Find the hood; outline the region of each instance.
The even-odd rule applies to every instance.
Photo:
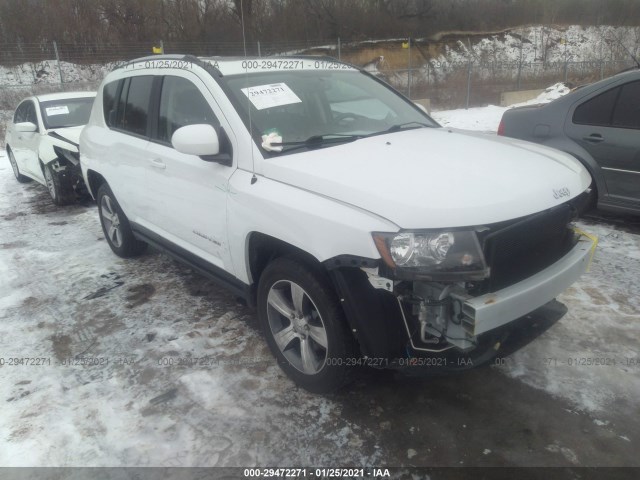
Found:
[[[62,128],[49,129],[46,133],[60,141],[69,141],[76,145],[76,150],[79,143],[80,135],[85,125],[70,127]],[[65,146],[62,143],[61,146]]]
[[[263,172],[266,177],[364,209],[393,222],[401,228],[440,228],[482,225],[517,218],[551,208],[577,196],[589,187],[591,180],[587,171],[575,158],[558,151],[535,144],[495,136],[470,134],[443,128],[423,128],[367,138],[336,146],[271,158],[263,162]]]

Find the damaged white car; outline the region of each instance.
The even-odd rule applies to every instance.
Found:
[[[5,143],[7,154],[17,180],[22,183],[34,180],[47,187],[55,205],[64,205],[75,202],[78,196],[86,192],[80,169],[79,160],[78,142],[81,130],[88,121],[96,92],[64,92],[66,93],[47,94],[27,98],[20,103],[11,122],[7,126]]]
[[[167,55],[135,60],[111,72],[101,85],[90,119],[81,136],[81,166],[89,190],[98,203],[98,211],[107,243],[118,256],[129,257],[142,253],[147,243],[163,250],[225,286],[255,308],[267,342],[282,368],[299,385],[313,392],[329,392],[345,384],[357,367],[389,368],[420,373],[471,368],[504,354],[528,327],[559,312],[554,298],[575,282],[587,268],[595,249],[595,238],[573,228],[572,221],[589,201],[591,177],[575,158],[550,148],[500,137],[477,136],[442,128],[417,106],[371,74],[333,59],[316,57],[280,57],[276,59],[201,58]]]

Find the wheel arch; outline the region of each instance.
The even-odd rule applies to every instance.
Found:
[[[97,191],[103,184],[108,183],[104,177],[100,174],[94,170],[88,169],[86,173],[87,183],[87,187],[92,197],[97,201]]]
[[[245,253],[247,273],[251,284],[256,285],[259,280],[262,273],[268,264],[275,259],[280,257],[287,256],[294,257],[310,267],[320,270],[324,270],[321,263],[316,257],[302,249],[282,240],[267,234],[257,231],[252,231],[247,236],[245,244]]]

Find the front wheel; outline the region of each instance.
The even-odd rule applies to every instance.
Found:
[[[97,200],[99,215],[103,231],[106,239],[110,247],[115,254],[124,258],[138,256],[146,250],[147,244],[136,239],[133,234],[129,221],[119,205],[108,185],[105,183],[98,189]]]
[[[354,339],[350,333],[340,304],[333,289],[323,275],[298,260],[284,257],[275,260],[266,267],[260,279],[258,290],[258,311],[259,321],[267,342],[282,369],[296,384],[314,393],[329,393],[338,389],[348,382],[352,368],[354,353]]]
[[[15,176],[18,182],[22,183],[26,183],[31,182],[31,178],[25,176],[20,173],[18,165],[14,155],[11,149],[6,150]]]
[[[46,185],[52,200],[55,205],[61,206],[70,204],[76,202],[76,195],[72,185],[69,182],[64,173],[53,170],[51,163],[44,165],[44,176]]]

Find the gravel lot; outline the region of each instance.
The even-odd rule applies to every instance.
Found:
[[[9,466],[415,466],[640,466],[637,450],[640,439],[640,281],[640,222],[633,218],[595,216],[580,222],[580,227],[600,236],[600,244],[590,273],[558,299],[569,307],[569,314],[501,365],[449,376],[422,379],[398,377],[389,372],[362,372],[362,378],[345,391],[333,396],[315,396],[298,389],[280,372],[257,331],[255,315],[226,292],[187,268],[154,251],[132,261],[113,256],[102,236],[94,203],[60,208],[53,207],[43,186],[17,184],[6,158],[0,158],[0,359],[0,466]],[[11,366],[10,358],[43,359]],[[210,358],[202,364],[193,361],[198,358]]]

